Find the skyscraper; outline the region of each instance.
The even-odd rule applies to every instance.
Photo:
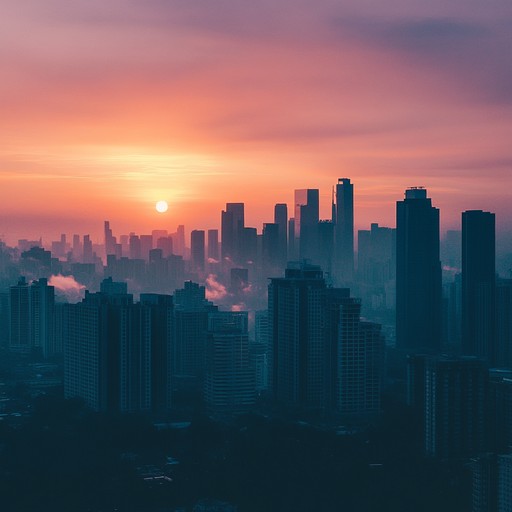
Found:
[[[56,353],[54,342],[54,316],[55,300],[54,287],[48,285],[47,279],[43,278],[28,284],[23,276],[16,285],[10,287],[9,301],[10,305],[10,350],[16,352],[37,354],[46,358]]]
[[[353,191],[353,185],[348,178],[339,178],[336,187],[336,196],[335,217],[333,220],[335,224],[336,262],[336,274],[339,280],[343,283],[347,283],[353,281],[354,263],[354,214]]]
[[[205,255],[205,230],[193,230],[191,233],[191,265],[193,271],[204,271]]]
[[[208,406],[217,411],[224,411],[235,412],[242,411],[254,404],[255,394],[255,378],[254,369],[250,367],[249,352],[248,327],[248,312],[215,312],[208,315],[208,330],[206,348],[206,370],[204,390],[205,400]]]
[[[301,259],[314,259],[316,255],[317,243],[317,227],[319,220],[319,189],[299,189],[295,191],[295,206],[294,219],[295,239],[299,241],[299,255]]]
[[[278,233],[279,240],[279,259],[280,263],[284,266],[287,260],[288,230],[288,212],[287,205],[283,203],[277,203],[274,208],[274,223],[280,227],[278,228],[279,234]]]
[[[439,210],[431,205],[431,199],[427,197],[427,190],[419,187],[406,189],[404,201],[397,201],[396,262],[396,327],[397,347],[408,352],[420,352],[437,353],[440,347],[441,329],[441,266],[439,256]]]
[[[327,376],[325,342],[324,332],[321,319],[324,311],[324,294],[326,285],[321,267],[303,264],[297,268],[287,268],[284,278],[272,278],[268,291],[271,378],[274,395],[278,400],[291,406],[318,409],[324,408],[326,404],[326,383]]]
[[[242,234],[244,227],[244,203],[226,203],[226,210],[221,211],[221,251],[223,260],[229,259],[233,262],[238,262],[240,253],[240,246]]]
[[[496,360],[495,331],[495,300],[496,286],[495,263],[495,214],[478,210],[462,212],[462,345],[463,353],[467,355],[473,355],[486,360],[492,365]]]
[[[219,248],[218,229],[208,229],[208,258],[215,260],[219,260]]]

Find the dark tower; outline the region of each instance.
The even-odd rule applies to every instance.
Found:
[[[191,233],[191,266],[194,271],[204,271],[205,255],[205,230],[193,230]]]
[[[287,260],[288,228],[288,214],[287,205],[282,203],[277,203],[274,208],[274,223],[278,225],[279,237],[279,257],[280,261],[284,266]]]
[[[300,189],[295,191],[295,238],[299,240],[299,255],[301,259],[312,259],[316,255],[317,241],[317,228],[319,220],[319,189]]]
[[[333,219],[336,225],[335,231],[336,249],[336,274],[343,284],[353,280],[354,264],[354,222],[353,185],[348,178],[339,178],[336,187],[336,197],[335,218]]]
[[[478,210],[462,212],[462,345],[463,353],[467,355],[474,355],[486,360],[491,364],[495,364],[496,352],[494,340],[495,328],[494,324],[496,283],[495,268],[495,214]]]
[[[408,188],[405,193],[405,200],[397,202],[396,261],[396,333],[397,347],[410,352],[438,353],[440,347],[441,327],[441,268],[439,254],[439,210],[433,206],[425,188]]]

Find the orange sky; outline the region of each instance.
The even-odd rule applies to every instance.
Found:
[[[426,185],[446,228],[458,227],[462,209],[484,209],[496,212],[499,230],[512,230],[510,191],[512,184],[512,64],[510,59],[512,4],[508,1],[453,0],[448,7],[437,1],[404,0],[348,2],[291,0],[193,2],[150,0],[66,2],[59,0],[17,2],[5,0],[0,25],[0,237],[12,242],[22,237],[56,238],[60,232],[102,234],[102,220],[109,219],[116,234],[187,225],[187,229],[219,227],[220,211],[226,202],[245,202],[247,224],[261,228],[261,223],[271,221],[274,202],[292,203],[294,188],[320,188],[322,217],[329,217],[330,189],[339,177],[350,177],[355,185],[357,227],[366,228],[371,221],[394,226],[395,205],[407,186]],[[168,213],[157,215],[153,204],[161,198],[171,203]]]

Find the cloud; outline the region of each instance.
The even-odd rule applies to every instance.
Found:
[[[56,275],[52,275],[49,280],[48,284],[55,287],[57,294],[64,296],[68,302],[75,303],[79,301],[84,297],[85,289],[86,287],[75,280],[74,276],[64,276],[60,274]]]
[[[228,294],[226,287],[221,283],[217,280],[217,276],[213,274],[209,274],[205,281],[206,287],[206,291],[205,293],[207,300],[216,301],[220,301],[226,298]]]

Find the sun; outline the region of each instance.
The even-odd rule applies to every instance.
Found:
[[[163,200],[159,200],[156,204],[155,207],[157,212],[161,213],[165,213],[168,209],[168,204],[167,202]]]

